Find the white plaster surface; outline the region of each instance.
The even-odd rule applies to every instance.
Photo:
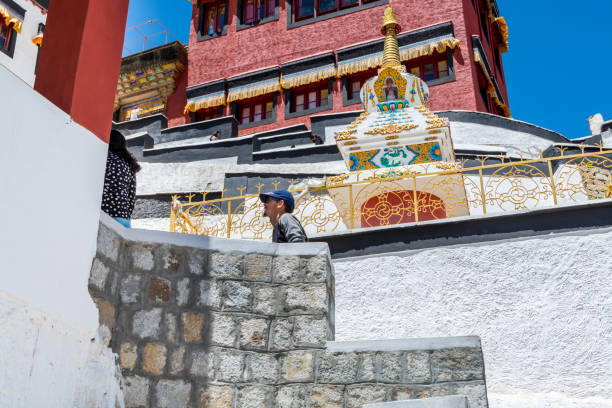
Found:
[[[30,1],[26,0],[14,0],[18,5],[26,10],[21,33],[18,33],[15,45],[15,50],[12,58],[1,52],[0,53],[0,65],[5,66],[29,85],[33,87],[35,79],[35,69],[38,47],[31,41],[38,34],[38,24],[46,22],[46,14],[42,15],[42,10]]]
[[[137,195],[144,195],[222,191],[226,172],[237,173],[272,173],[292,175],[297,173],[306,174],[336,174],[347,171],[343,161],[315,163],[274,164],[238,164],[229,162],[204,160],[184,163],[153,163],[141,162],[142,169],[137,175]]]
[[[55,318],[0,291],[0,350],[2,356],[0,367],[0,406],[15,408],[41,408],[45,407],[64,408],[70,407],[79,408],[87,407],[106,408],[123,407],[123,396],[119,384],[120,375],[113,352],[101,343],[101,338],[92,339],[91,334],[61,319]]]
[[[612,228],[537,237],[426,249],[386,255],[335,261],[336,289],[336,341],[377,339],[475,335],[481,337],[486,368],[489,401],[492,408],[590,407],[595,408],[612,407],[612,299],[609,294],[612,283]]]
[[[476,149],[476,145],[488,145],[489,147],[496,146],[504,149],[509,153],[519,154],[522,153],[525,158],[536,158],[540,157],[540,150],[544,150],[554,143],[547,139],[536,136],[532,134],[493,126],[471,123],[451,121],[451,137],[455,146],[468,145]]]
[[[0,211],[4,216],[0,241],[0,258],[2,265],[0,276],[0,290],[29,303],[51,315],[58,316],[94,334],[98,326],[97,310],[87,290],[88,279],[95,250],[107,149],[107,145],[86,129],[72,121],[69,116],[43,97],[5,68],[0,66],[0,82],[4,94],[12,96],[0,100],[2,130],[0,140],[0,188],[3,198],[0,202]]]

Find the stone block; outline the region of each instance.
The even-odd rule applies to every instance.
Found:
[[[150,310],[143,310],[139,311],[134,314],[132,331],[135,336],[142,338],[157,338],[159,334],[162,311],[161,307]]]
[[[161,380],[157,383],[156,390],[156,408],[165,408],[188,407],[189,405],[191,390],[191,383],[181,380]]]
[[[180,250],[176,248],[165,246],[161,247],[161,258],[162,268],[168,272],[173,273],[177,271],[181,265],[183,256]]]
[[[413,397],[417,399],[436,397],[451,395],[452,393],[451,383],[446,383],[444,384],[420,385],[413,385]]]
[[[164,303],[170,301],[171,287],[171,282],[167,279],[159,277],[152,277],[150,280],[148,296],[151,301],[158,303]]]
[[[177,283],[176,298],[176,302],[178,306],[184,306],[188,303],[189,299],[189,292],[190,286],[189,284],[190,282],[188,278],[182,278]]]
[[[359,363],[359,357],[354,353],[331,353],[319,352],[318,358],[317,383],[331,383],[342,384],[355,383],[357,378],[357,374]]]
[[[114,232],[105,226],[100,224],[97,240],[97,251],[105,256],[114,262],[118,262],[119,251],[121,243],[120,237]]]
[[[273,354],[263,353],[249,353],[245,359],[245,378],[247,382],[252,382],[269,384],[273,384],[277,382],[279,375],[279,365],[277,356]]]
[[[139,376],[126,376],[123,391],[124,392],[125,404],[126,408],[135,408],[148,407],[148,398],[150,382],[147,378]]]
[[[289,350],[293,348],[291,341],[291,336],[293,325],[289,319],[284,318],[280,318],[272,321],[270,330],[271,330],[270,342],[269,349],[273,351],[282,351]]]
[[[215,277],[224,278],[239,278],[243,276],[244,265],[245,261],[245,254],[236,252],[225,253],[214,252],[210,254],[210,275]]]
[[[232,408],[232,386],[227,386],[209,385],[205,388],[202,388],[200,392],[200,408]]]
[[[397,401],[410,400],[414,398],[415,387],[412,385],[407,385],[403,386],[398,386],[391,388],[390,395],[390,400]]]
[[[118,291],[119,283],[119,274],[117,273],[112,273],[112,277],[110,291],[112,296],[116,296]]]
[[[236,343],[236,322],[232,314],[218,313],[211,313],[210,334],[210,338],[211,344],[221,346],[234,347]]]
[[[430,366],[430,353],[426,351],[415,351],[406,353],[406,366],[404,383],[432,383],[432,378]]]
[[[168,343],[173,344],[177,342],[177,318],[175,314],[171,313],[166,313],[164,318],[165,326],[166,339]]]
[[[189,272],[192,274],[200,276],[206,274],[206,268],[207,264],[208,254],[206,250],[198,249],[192,249],[187,252],[187,264]]]
[[[274,405],[274,388],[269,386],[259,385],[254,385],[252,386],[238,387],[236,408],[272,408]]]
[[[115,307],[109,302],[103,299],[99,298],[93,297],[99,312],[99,324],[108,327],[111,333],[115,326]]]
[[[305,351],[295,351],[287,353],[282,360],[282,373],[281,371],[282,380],[289,382],[300,382],[313,381],[313,375],[314,371],[313,366],[314,360],[314,356],[312,351],[303,350]]]
[[[241,349],[256,350],[265,350],[267,345],[268,329],[268,320],[261,318],[244,318],[239,321],[239,344]]]
[[[480,349],[476,348],[457,348],[453,349],[436,350],[432,352],[431,359],[432,373],[434,382],[477,380],[483,379],[484,375],[484,366]]]
[[[312,386],[304,384],[292,385],[282,386],[278,388],[276,402],[276,408],[310,408],[310,403],[309,403]]]
[[[293,344],[298,347],[324,347],[327,340],[331,340],[331,333],[327,319],[308,316],[296,316],[294,320],[294,329],[292,335]]]
[[[137,345],[129,342],[125,342],[121,344],[119,356],[120,358],[120,366],[123,371],[123,369],[130,370],[134,370],[138,356]]]
[[[231,349],[222,349],[220,348],[213,351],[214,358],[215,380],[223,382],[230,382],[235,383],[241,381],[243,372],[243,355],[241,352]]]
[[[276,314],[277,292],[278,288],[274,286],[264,285],[259,285],[255,284],[253,288],[253,312],[271,316]]]
[[[209,376],[210,370],[210,356],[208,352],[204,350],[193,350],[191,354],[191,362],[190,371],[191,375],[198,377],[205,377]]]
[[[351,385],[346,387],[346,408],[362,408],[363,405],[367,403],[378,402],[384,402],[386,398],[386,387],[379,385],[367,385]]]
[[[249,311],[251,295],[252,291],[249,286],[243,283],[234,281],[227,281],[223,283],[223,296],[222,300],[224,309],[231,310]]]
[[[198,306],[205,307],[219,308],[221,304],[221,298],[220,289],[217,281],[213,280],[202,280],[199,284],[200,292],[198,302]]]
[[[184,369],[185,350],[185,346],[180,346],[175,349],[170,353],[169,364],[169,370],[168,370],[171,375],[178,375],[182,373]]]
[[[403,355],[399,352],[382,352],[377,355],[379,369],[378,376],[378,382],[385,383],[402,383],[402,370],[403,372],[402,361]]]
[[[142,369],[147,372],[158,376],[162,375],[166,364],[166,355],[167,351],[165,347],[160,344],[150,343],[144,346],[143,355]]]
[[[120,287],[120,294],[121,302],[126,304],[139,302],[140,298],[141,288],[141,276],[136,274],[131,274],[122,279]]]
[[[488,408],[486,387],[483,381],[470,381],[466,382],[455,383],[451,386],[452,392],[449,394],[460,395],[464,395],[468,398],[469,406],[471,408]]]
[[[329,260],[328,260],[327,256],[322,255],[318,255],[312,257],[302,258],[302,269],[305,281],[310,282],[326,282],[327,278],[331,273]]]
[[[253,254],[248,254],[246,260],[246,275],[248,279],[253,280],[258,280],[267,281],[271,280],[271,269],[272,259],[269,255]]]
[[[360,361],[359,365],[358,380],[361,382],[375,382],[377,378],[376,353],[360,353],[359,355]]]
[[[89,281],[89,285],[94,287],[102,291],[104,291],[106,285],[107,277],[109,276],[110,270],[102,261],[97,258],[96,257],[93,261],[92,267],[90,273]]]
[[[344,386],[321,386],[319,385],[312,388],[310,408],[343,408],[344,404]]]
[[[288,313],[301,313],[322,314],[327,313],[328,309],[327,302],[328,297],[326,285],[318,283],[319,284],[305,284],[288,286],[284,288],[283,303],[283,312]]]
[[[198,342],[202,341],[202,331],[204,323],[204,318],[203,314],[197,313],[183,313],[182,318],[184,333],[183,338],[186,343],[191,343]]]
[[[154,246],[150,245],[134,245],[129,248],[129,252],[132,262],[133,267],[140,270],[149,271],[153,269],[154,265]]]
[[[300,267],[300,256],[278,256],[273,259],[272,266],[273,280],[280,283],[297,282],[301,282],[303,279]]]

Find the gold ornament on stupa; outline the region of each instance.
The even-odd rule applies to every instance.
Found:
[[[401,28],[395,17],[393,7],[387,6],[384,13],[381,31],[385,38],[383,56],[383,60],[381,70],[388,68],[392,68],[402,72],[406,72],[405,68],[401,63],[399,53],[399,49],[396,35],[401,32]]]

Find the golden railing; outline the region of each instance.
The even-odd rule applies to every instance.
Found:
[[[442,218],[449,218],[448,214],[476,215],[533,209],[541,207],[573,204],[612,197],[612,150],[604,150],[600,144],[598,153],[585,153],[582,146],[579,154],[564,154],[566,148],[557,148],[562,152],[560,156],[508,161],[502,157],[479,157],[480,166],[465,167],[467,160],[455,164],[441,163],[436,166],[436,171],[423,172],[413,171],[397,174],[391,169],[381,170],[380,176],[349,182],[342,176],[332,177],[333,183],[327,186],[306,187],[292,182],[290,189],[296,199],[295,216],[299,219],[309,235],[345,230],[368,225],[387,225],[397,223],[398,217],[412,214],[411,222],[419,221],[419,214],[424,211],[430,214],[447,213]],[[201,201],[194,201],[195,194],[186,195],[187,202],[179,202],[179,196],[174,196],[170,218],[170,230],[176,232],[221,237],[261,240],[270,238],[272,229],[267,218],[263,218],[263,207],[258,198],[259,194],[242,194],[246,187],[240,187],[240,196],[207,200],[204,192]],[[465,197],[439,202],[422,193],[423,189],[443,193],[457,188],[463,182]],[[360,196],[372,195],[373,191],[380,199],[375,210],[363,211],[358,202]],[[338,198],[337,189],[349,192],[345,196],[354,198],[342,200]],[[278,181],[273,188],[263,189],[264,185],[258,185],[259,192],[277,189]],[[497,159],[500,163],[486,164],[490,159]],[[406,188],[406,182],[410,183],[411,188]],[[335,202],[329,194],[336,196]]]

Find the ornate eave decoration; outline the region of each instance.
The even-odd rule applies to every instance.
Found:
[[[0,1],[0,17],[4,19],[5,26],[12,27],[17,33],[21,34],[23,23],[23,18],[18,15]]]

